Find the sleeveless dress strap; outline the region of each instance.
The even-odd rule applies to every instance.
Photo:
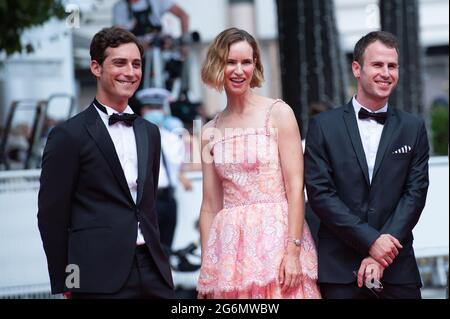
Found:
[[[271,105],[268,110],[266,114],[265,124],[264,128],[267,135],[270,135],[269,123],[270,117],[271,112],[275,104],[279,102],[284,102],[280,99],[276,99]]]
[[[213,119],[213,127],[216,128],[217,128],[217,124],[219,116],[220,113],[217,113]]]
[[[220,113],[217,113],[213,119],[213,128],[215,129],[217,128],[217,124],[219,116]],[[209,138],[210,139],[210,143],[214,138],[214,136],[212,133]]]

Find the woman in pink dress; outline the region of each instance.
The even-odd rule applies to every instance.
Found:
[[[258,46],[254,38],[244,30],[230,28],[219,34],[210,47],[202,69],[202,80],[208,85],[220,91],[225,90],[227,98],[226,108],[202,128],[202,140],[203,197],[200,214],[200,224],[202,263],[197,289],[199,298],[321,298],[316,282],[317,276],[317,254],[310,232],[304,218],[303,156],[299,129],[292,109],[280,100],[274,100],[255,94],[252,88],[261,86],[263,79],[263,69]]]

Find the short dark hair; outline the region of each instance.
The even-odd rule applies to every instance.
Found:
[[[90,54],[91,60],[95,60],[101,65],[102,65],[106,57],[105,53],[107,48],[111,47],[115,48],[123,44],[130,43],[135,43],[140,51],[141,59],[143,56],[144,50],[141,44],[134,34],[122,28],[118,27],[111,27],[109,28],[104,28],[100,31],[94,35],[90,45]]]
[[[353,54],[353,61],[358,62],[363,67],[364,53],[367,47],[374,42],[379,41],[389,48],[394,48],[397,52],[399,54],[398,42],[396,38],[392,33],[385,31],[374,31],[367,34],[360,39],[358,41],[355,46]]]

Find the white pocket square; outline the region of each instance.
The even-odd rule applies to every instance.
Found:
[[[409,146],[407,145],[405,145],[401,147],[393,152],[392,154],[405,154],[410,152],[412,148]]]

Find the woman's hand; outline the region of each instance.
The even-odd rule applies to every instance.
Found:
[[[285,254],[281,263],[279,274],[279,281],[282,288],[282,293],[286,293],[291,289],[299,286],[301,282],[303,275],[300,263],[300,249],[296,247],[295,250],[290,251],[288,250]]]

